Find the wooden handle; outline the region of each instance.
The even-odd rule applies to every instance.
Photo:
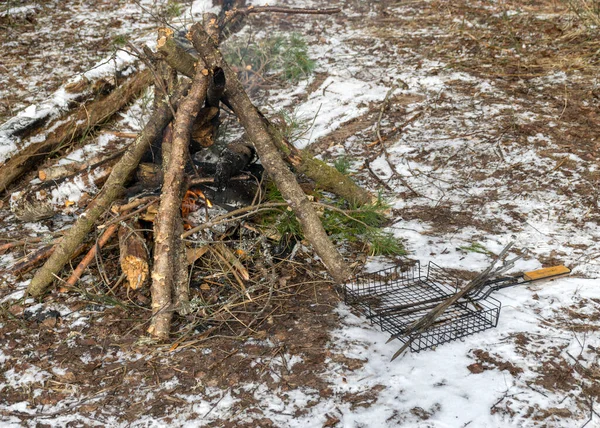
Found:
[[[530,281],[539,280],[552,277],[569,274],[571,270],[563,265],[555,266],[541,269],[524,273],[524,280]]]

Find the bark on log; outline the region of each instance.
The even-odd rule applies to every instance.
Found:
[[[185,263],[185,253],[180,235],[181,216],[180,209],[183,196],[184,173],[192,124],[197,115],[205,99],[208,84],[207,79],[208,71],[199,65],[189,93],[181,103],[174,124],[172,144],[170,150],[163,149],[163,158],[167,163],[159,208],[154,224],[155,230],[154,263],[151,279],[152,307],[153,315],[148,332],[154,336],[163,339],[168,338],[174,305],[186,305],[189,299],[182,285],[185,279],[185,289],[187,289],[187,278],[181,278],[182,273],[178,266]],[[173,300],[173,293],[174,289],[180,293]]]
[[[124,107],[134,98],[138,96],[152,81],[152,74],[148,71],[142,71],[105,97],[88,105],[84,105],[71,115],[68,120],[48,135],[44,141],[27,146],[24,150],[14,155],[0,167],[0,192],[5,191],[12,182],[31,169],[38,162],[59,148],[63,149],[90,130],[107,120]]]
[[[187,262],[187,252],[185,243],[181,237],[184,231],[183,222],[176,223],[173,234],[176,241],[176,248],[177,252],[175,260],[176,264],[175,268],[174,277],[173,303],[174,309],[178,314],[184,316],[190,313],[191,309],[189,299],[189,274]]]
[[[322,161],[315,158],[306,150],[302,151],[296,148],[290,143],[265,119],[275,143],[280,152],[285,155],[285,159],[296,171],[305,175],[311,179],[321,188],[326,191],[336,194],[355,206],[359,206],[373,203],[374,197],[368,191],[357,185],[347,176],[341,173],[336,169]]]
[[[195,63],[198,61],[182,47],[178,45],[173,35],[173,31],[167,28],[161,28],[159,31],[159,37],[157,43],[157,51],[170,66],[174,69],[188,77],[193,79],[195,72]]]
[[[87,98],[93,97],[101,92],[105,92],[107,88],[114,89],[113,82],[107,82],[108,78],[112,80],[112,76],[95,76],[89,79],[83,74],[79,79],[60,88],[44,101],[38,104],[32,105],[18,113],[18,114],[0,125],[0,145],[8,145],[14,143],[17,145],[22,144],[21,141],[27,138],[36,130],[45,125],[57,115],[62,116],[64,112],[75,107],[77,103],[82,102]],[[119,69],[114,71],[119,75],[132,64],[126,61],[119,64]],[[64,96],[60,93],[63,91],[69,94],[69,98],[65,103]],[[34,113],[31,114],[32,109]]]
[[[266,124],[278,148],[285,156],[285,160],[296,170],[316,182],[323,190],[333,193],[358,206],[372,203],[374,198],[371,194],[333,167],[322,161],[315,159],[307,150],[299,150],[283,138],[274,125],[261,115]],[[189,77],[188,71],[197,60],[177,44],[171,36],[166,38],[159,50],[172,67]]]
[[[136,220],[132,220],[120,225],[118,235],[119,239],[120,261],[121,270],[126,276],[128,283],[128,287],[134,290],[138,289],[144,285],[149,275],[149,268],[148,255],[144,239],[140,232],[141,228],[139,224]]]
[[[171,67],[189,78],[193,78],[195,69],[194,68],[194,64],[199,60],[177,43],[172,31],[170,30],[162,32],[157,44],[157,51]]]
[[[237,77],[224,60],[212,39],[198,23],[192,27],[191,35],[194,46],[207,66],[213,70],[220,69],[224,71],[226,79],[226,95],[241,123],[254,145],[264,167],[274,180],[283,196],[295,213],[303,229],[305,235],[335,281],[341,283],[346,279],[350,272],[341,255],[328,237],[318,216],[290,170],[280,156],[268,128],[259,112],[249,99]]]
[[[206,32],[210,36],[211,36],[215,44],[219,46],[220,40],[219,40],[221,33],[218,21],[218,16],[213,13],[208,12],[203,14],[203,25]]]
[[[84,214],[80,216],[76,222],[63,237],[52,255],[48,260],[36,273],[27,289],[27,293],[35,297],[41,296],[51,284],[60,271],[71,258],[75,250],[85,238],[98,219],[122,193],[124,183],[136,168],[142,156],[153,140],[160,137],[163,130],[172,118],[171,110],[167,102],[163,101],[153,113],[145,127],[138,137],[129,147],[111,173],[101,192],[90,204]],[[175,104],[189,88],[189,84],[182,84],[177,93],[172,96],[171,103]]]

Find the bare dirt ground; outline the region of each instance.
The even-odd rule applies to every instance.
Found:
[[[600,248],[598,188],[600,181],[600,58],[599,17],[574,8],[579,2],[541,1],[372,1],[336,0],[326,4],[344,8],[340,16],[309,20],[299,17],[253,18],[249,24],[257,31],[296,31],[306,35],[321,63],[334,63],[320,68],[304,91],[290,98],[298,105],[328,89],[323,85],[337,67],[346,67],[338,76],[397,89],[388,100],[364,102],[362,112],[312,143],[311,150],[331,162],[343,155],[352,160],[356,181],[395,200],[390,215],[412,256],[438,260],[465,277],[480,269],[482,259],[467,248],[478,241],[491,248],[501,239],[518,239],[520,251],[541,264],[570,264],[576,277],[594,279],[600,275]],[[17,426],[147,426],[182,425],[181,413],[192,423],[218,427],[292,426],[290,421],[309,417],[323,402],[335,403],[310,426],[370,426],[361,421],[346,425],[340,408],[360,412],[377,405],[378,397],[391,386],[376,384],[361,392],[339,389],[349,373],[358,373],[368,360],[331,343],[334,331],[348,326],[338,310],[339,296],[304,253],[282,270],[280,287],[266,311],[271,314],[249,332],[243,327],[252,317],[214,331],[185,331],[190,320],[180,319],[174,327],[181,334],[176,346],[159,346],[142,339],[147,319],[148,291],[132,296],[121,290],[109,299],[92,293],[85,296],[53,293],[40,305],[29,308],[11,300],[0,305],[0,373],[5,383],[0,392],[0,421]],[[600,426],[593,405],[600,400],[598,337],[600,326],[600,294],[556,303],[560,298],[535,291],[529,293],[525,307],[543,330],[508,333],[497,341],[513,346],[508,354],[484,344],[463,350],[471,362],[464,367],[474,377],[498,371],[516,387],[548,400],[542,404],[507,389],[486,411],[512,426],[589,426]],[[18,17],[0,16],[0,37],[5,55],[0,61],[0,120],[50,93],[72,74],[85,70],[114,47],[114,38],[129,31],[127,21],[154,23],[163,11],[151,14],[131,2],[21,2],[13,4],[36,6]],[[408,410],[390,412],[386,426],[441,426],[432,422],[442,407],[410,406]],[[373,132],[384,105],[381,133],[396,167],[395,172],[382,156],[372,157],[379,146]],[[3,296],[17,288],[14,278],[5,278],[0,288]],[[549,403],[554,396],[563,396],[569,405]],[[116,269],[116,258],[106,260],[106,270]],[[576,356],[569,346],[574,340],[582,346]],[[574,339],[551,341],[545,333]],[[332,42],[343,38],[342,48]]]

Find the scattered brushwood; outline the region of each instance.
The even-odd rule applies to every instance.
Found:
[[[243,336],[266,318],[277,289],[286,290],[287,277],[277,276],[278,264],[291,254],[298,240],[310,244],[335,282],[342,283],[351,271],[338,249],[341,241],[354,241],[359,235],[371,253],[401,252],[391,244],[375,244],[383,219],[383,205],[373,204],[373,197],[334,168],[295,148],[286,134],[258,110],[217,46],[226,27],[251,13],[336,13],[336,9],[295,9],[262,7],[232,10],[220,16],[205,14],[203,23],[194,24],[185,39],[166,29],[160,29],[156,53],[145,49],[146,70],[99,101],[104,106],[111,101],[110,116],[149,84],[154,84],[154,105],[144,128],[123,153],[114,153],[108,158],[90,160],[84,165],[57,167],[48,162],[37,172],[41,183],[21,189],[26,200],[44,203],[52,186],[103,172],[103,187],[93,199],[84,200],[77,209],[84,210],[71,227],[54,240],[29,253],[17,270],[21,274],[47,259],[35,273],[26,291],[33,297],[41,297],[61,274],[68,262],[78,265],[66,281],[60,281],[61,290],[85,290],[85,285],[77,285],[83,274],[104,252],[119,251],[111,266],[120,266],[121,274],[113,285],[105,268],[97,264],[108,293],[135,292],[139,297],[150,293],[152,313],[147,331],[158,340],[170,338],[173,321],[186,320],[194,327],[208,331],[217,324],[246,318]],[[315,66],[306,55],[306,47],[297,35],[276,39],[272,49],[291,63],[295,61],[302,70],[293,70],[291,64],[279,63],[284,78],[294,81]],[[235,141],[221,142],[218,131],[224,111],[235,116],[246,133]],[[299,184],[295,175],[307,176],[315,187],[334,193],[345,199],[336,206],[307,196],[307,188]],[[110,115],[91,112],[89,121],[66,122],[71,140],[85,132],[83,128],[100,127]],[[58,136],[51,136],[44,150],[64,153],[64,131]],[[39,147],[30,154],[21,152],[30,166],[45,159]],[[279,200],[265,198],[266,182],[278,190]],[[226,195],[237,194],[242,206],[231,206]],[[197,156],[215,153],[213,163],[198,161]],[[264,224],[270,219],[280,232],[272,234]],[[127,91],[127,101],[115,102],[120,90]],[[74,260],[84,247],[88,251],[82,259]],[[246,315],[251,307],[258,309],[248,321]],[[91,234],[97,237],[90,248],[86,242]],[[212,198],[222,214],[214,214]],[[43,218],[29,213],[29,220]],[[285,223],[290,227],[286,232],[280,226]],[[343,237],[342,229],[353,230]],[[4,245],[0,251],[16,247]],[[145,55],[132,46],[138,56]]]

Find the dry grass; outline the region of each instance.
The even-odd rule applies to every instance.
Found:
[[[397,38],[397,46],[401,49],[427,50],[434,56],[444,60],[451,67],[481,76],[507,78],[533,78],[560,71],[568,73],[577,71],[586,75],[597,74],[600,63],[600,3],[596,0],[548,0],[540,2],[507,2],[494,6],[482,1],[468,2],[451,2],[435,1],[415,6],[415,13],[419,18],[398,20],[397,34],[377,28],[372,29],[377,36],[383,38]],[[433,32],[423,33],[418,30],[427,22],[428,26],[439,29],[438,33]]]

